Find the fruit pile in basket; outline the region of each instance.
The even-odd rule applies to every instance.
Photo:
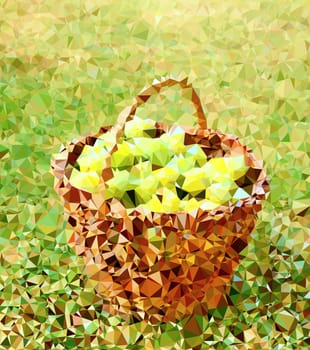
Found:
[[[137,103],[122,114],[117,125],[101,128],[99,133],[90,135],[72,143],[53,160],[53,171],[56,177],[56,189],[63,198],[69,223],[74,230],[69,242],[78,254],[85,257],[85,273],[104,300],[105,309],[110,313],[150,320],[151,322],[175,320],[194,313],[203,315],[210,309],[225,303],[225,294],[229,280],[239,261],[239,253],[247,244],[263,199],[269,187],[261,162],[256,160],[251,150],[241,144],[236,136],[223,134],[206,128],[206,122],[198,96],[186,80],[180,81],[166,79],[143,91],[137,98]],[[178,84],[184,89],[190,89],[200,127],[169,126],[164,123],[151,120],[143,120],[136,116],[136,108],[163,87]]]
[[[213,158],[208,161],[206,155],[198,144],[184,145],[185,131],[180,126],[171,129],[157,138],[152,138],[156,133],[155,121],[149,120],[143,120],[136,116],[125,125],[124,137],[122,142],[112,154],[110,153],[115,144],[115,137],[111,131],[104,134],[98,138],[93,146],[86,145],[77,161],[77,167],[73,171],[70,178],[71,184],[80,189],[94,193],[99,191],[99,184],[102,170],[111,167],[111,178],[105,181],[105,190],[103,194],[105,200],[116,198],[127,208],[133,208],[142,206],[154,212],[175,212],[190,211],[197,208],[208,209],[213,209],[223,204],[234,203],[241,199],[250,197],[251,193],[238,186],[237,180],[244,176],[248,168],[245,163],[244,156],[222,157]]]

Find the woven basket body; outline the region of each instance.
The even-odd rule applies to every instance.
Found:
[[[93,281],[98,294],[104,299],[104,308],[111,314],[138,319],[147,319],[152,322],[163,321],[172,321],[194,313],[204,315],[208,310],[226,304],[225,297],[228,290],[227,286],[240,259],[240,253],[248,244],[262,200],[269,188],[265,172],[262,167],[262,162],[256,160],[251,150],[241,144],[236,136],[223,134],[200,126],[195,128],[183,127],[185,134],[185,145],[199,144],[208,159],[215,157],[228,157],[236,155],[244,155],[248,170],[246,174],[238,180],[238,186],[246,190],[251,196],[228,206],[221,206],[213,210],[207,211],[197,209],[190,212],[166,213],[154,213],[142,208],[126,209],[118,199],[104,200],[101,192],[94,194],[74,187],[70,182],[70,174],[74,165],[85,145],[93,145],[98,137],[112,128],[111,126],[101,128],[99,133],[89,135],[73,142],[56,156],[51,166],[56,179],[55,189],[63,199],[66,217],[73,231],[69,243],[78,255],[85,256],[85,274]],[[161,122],[156,122],[157,137],[174,127]],[[103,169],[104,178],[111,169]],[[134,115],[135,109],[128,115]]]

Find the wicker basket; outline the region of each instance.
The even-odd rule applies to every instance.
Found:
[[[69,243],[78,255],[85,256],[85,272],[104,301],[104,308],[111,314],[138,319],[146,319],[152,322],[175,320],[194,313],[202,315],[211,309],[225,304],[229,281],[240,259],[240,252],[246,247],[255,224],[257,212],[261,210],[261,201],[270,187],[261,161],[256,160],[251,150],[239,142],[237,137],[208,129],[199,97],[186,79],[180,81],[169,78],[152,85],[137,96],[135,104],[122,112],[115,127],[118,137],[122,135],[126,122],[132,119],[138,107],[163,88],[178,84],[183,89],[189,89],[198,120],[198,127],[182,127],[185,132],[185,145],[199,144],[209,160],[213,157],[228,157],[234,154],[244,155],[248,170],[246,174],[238,180],[238,185],[250,192],[250,197],[229,205],[210,210],[197,209],[190,212],[164,213],[157,213],[135,208],[128,210],[115,198],[104,201],[102,192],[94,194],[74,187],[70,182],[70,174],[75,163],[85,145],[93,145],[98,137],[112,128],[112,126],[102,127],[98,133],[91,134],[71,143],[52,159],[52,170],[56,178],[55,189],[63,199],[66,215],[73,232]],[[172,128],[162,122],[156,122],[157,137]],[[109,167],[103,171],[99,186],[104,185],[104,177],[112,171]],[[148,240],[150,229],[156,236],[157,245]]]

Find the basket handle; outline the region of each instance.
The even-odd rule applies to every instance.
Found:
[[[193,103],[196,111],[195,114],[197,116],[198,124],[201,129],[207,129],[207,124],[205,114],[204,114],[200,98],[192,86],[192,84],[188,84],[188,78],[181,80],[177,80],[172,78],[168,78],[156,83],[154,83],[150,86],[144,89],[138,94],[136,98],[136,102],[131,106],[127,107],[123,112],[121,112],[118,118],[118,125],[124,126],[126,122],[132,120],[133,117],[138,107],[145,103],[152,96],[160,92],[162,88],[166,87],[170,87],[175,85],[179,85],[183,90],[190,89],[191,93],[191,100]]]

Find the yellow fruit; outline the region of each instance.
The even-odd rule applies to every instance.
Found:
[[[74,169],[73,170],[70,177],[70,183],[77,188],[93,193],[97,192],[98,187],[100,179],[98,174],[95,172],[79,172],[78,170]]]
[[[109,152],[115,146],[116,142],[116,133],[111,131],[109,131],[99,136],[95,143],[94,147],[105,147]]]
[[[245,174],[248,168],[245,164],[244,158],[242,155],[237,157],[228,157],[214,158],[209,161],[206,166],[211,176],[214,180],[218,182],[222,182],[229,178],[232,180],[235,180]],[[211,165],[213,168],[212,170]]]
[[[138,196],[142,199],[143,199],[144,203],[149,202],[147,201],[151,200],[152,196],[156,191],[158,187],[159,183],[158,179],[152,174],[151,174],[143,180],[135,189],[136,192]]]
[[[201,168],[207,161],[207,159],[205,154],[202,149],[198,144],[194,144],[186,147],[187,149],[186,148],[185,158],[193,158],[198,164]]]
[[[231,183],[227,182],[228,183],[215,183],[209,186],[206,190],[206,199],[212,202],[219,203],[224,203],[230,200],[231,198],[230,190],[231,188]]]
[[[195,161],[193,157],[189,158],[183,158],[185,157],[181,154],[182,155],[176,155],[171,159],[167,165],[167,166],[171,167],[177,171],[181,174],[193,168],[195,163]]]
[[[123,142],[123,143],[118,145],[116,151],[112,153],[111,158],[111,167],[114,168],[122,168],[122,169],[131,167],[133,165],[134,161],[134,156],[132,153],[132,146],[127,142]]]
[[[165,166],[172,157],[172,152],[167,145],[162,142],[159,138],[152,139],[143,137],[138,138],[134,138],[133,141],[136,145],[136,149],[134,150],[135,154],[139,154],[152,162],[152,164],[159,166]]]
[[[248,166],[246,166],[244,158],[244,156],[240,156],[236,157],[225,157],[224,159],[226,166],[227,169],[233,180],[235,180],[239,178],[245,174],[248,169]]]
[[[180,200],[177,195],[176,193],[165,187],[163,190],[162,204],[164,212],[174,212],[179,210]]]
[[[153,129],[155,124],[155,121],[148,119],[142,119],[136,116],[134,116],[134,118],[130,121],[129,121],[125,124],[125,128],[124,133],[126,137],[126,138],[147,137],[151,137],[147,134],[147,130]]]
[[[144,206],[151,211],[160,213],[163,212],[163,207],[161,202],[158,197],[154,194],[152,195],[152,199],[145,204]]]
[[[83,154],[79,157],[78,162],[80,169],[81,172],[97,172],[99,175],[103,169],[107,166],[107,161],[110,156],[108,152],[106,150],[102,149],[97,153],[93,149],[91,153],[87,154]]]
[[[130,171],[133,176],[140,179],[144,179],[149,176],[152,172],[152,163],[151,165],[150,161],[143,161],[145,162],[140,161],[140,162],[136,164],[132,167]]]
[[[196,209],[200,207],[200,203],[194,198],[189,199],[191,200],[185,201],[181,201],[181,203],[180,207],[182,210],[183,211],[189,212]]]
[[[205,190],[209,182],[207,177],[203,168],[193,168],[184,173],[185,180],[182,186],[182,189],[188,192],[197,192]]]
[[[175,168],[170,167],[166,166],[166,167],[156,170],[153,173],[154,175],[163,186],[167,186],[170,183],[175,183],[179,175]]]
[[[118,170],[114,170],[113,173],[114,173],[114,177],[106,182],[108,188],[106,192],[106,196],[111,196],[110,198],[114,197],[118,199],[121,199],[125,191],[130,190],[131,190],[129,182],[130,174],[128,171],[124,170],[120,171]]]
[[[173,153],[174,154],[178,154],[182,153],[186,151],[186,147],[184,144],[184,142],[185,132],[181,133],[177,133],[173,135],[167,134],[163,134],[160,138],[163,143],[166,144]]]

